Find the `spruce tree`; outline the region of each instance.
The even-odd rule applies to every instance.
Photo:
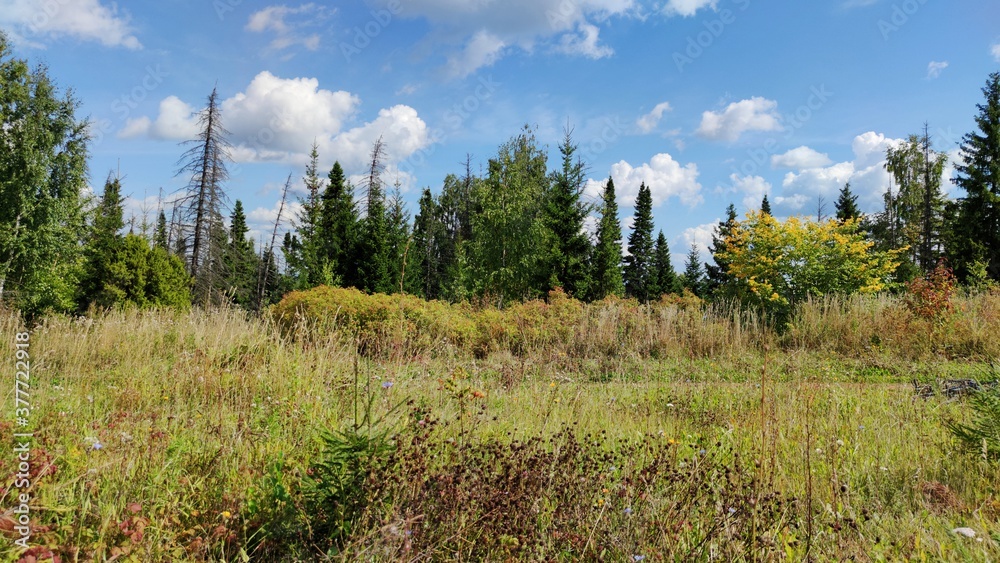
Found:
[[[153,246],[156,248],[160,248],[164,250],[168,250],[168,235],[166,218],[164,211],[161,210],[158,215],[157,223],[154,231],[153,242]]]
[[[705,275],[702,266],[700,254],[696,243],[692,243],[688,254],[684,272],[681,277],[682,286],[698,297],[705,297]]]
[[[319,229],[322,257],[328,263],[333,274],[334,281],[346,287],[361,287],[357,267],[357,248],[359,232],[358,210],[354,200],[354,192],[339,162],[335,162],[328,175],[328,183],[323,193]]]
[[[857,204],[858,197],[851,190],[849,181],[841,190],[838,198],[835,204],[836,212],[836,219],[841,222],[846,222],[850,220],[856,220],[861,218],[861,211]]]
[[[224,270],[227,292],[235,304],[245,308],[251,308],[255,303],[259,266],[259,260],[255,251],[253,241],[247,238],[248,228],[242,202],[237,200],[232,211],[228,236],[228,242],[224,256],[225,258]]]
[[[591,294],[592,299],[602,299],[609,295],[622,296],[624,292],[621,245],[622,235],[613,179],[609,177],[602,192],[601,203],[599,208],[600,214],[597,229],[593,261],[594,273]]]
[[[410,254],[410,216],[403,200],[399,185],[396,185],[389,200],[386,215],[388,258],[389,292],[401,292],[413,285],[412,281],[417,271],[411,267],[412,262]]]
[[[709,249],[715,264],[706,264],[707,284],[706,292],[715,295],[722,293],[731,279],[728,272],[728,263],[722,255],[727,249],[726,240],[731,235],[737,224],[737,215],[734,204],[730,203],[726,210],[726,218],[718,223],[712,238],[712,244]]]
[[[667,240],[661,229],[656,240],[653,253],[650,298],[654,299],[664,294],[679,294],[682,288],[680,281],[673,267]]]
[[[651,190],[642,182],[636,201],[633,229],[628,240],[628,250],[629,254],[625,259],[624,275],[623,275],[626,294],[643,302],[650,300],[653,280],[653,244],[652,233],[653,227]]]
[[[390,269],[389,227],[387,221],[385,196],[381,177],[385,147],[380,137],[374,144],[371,154],[369,173],[367,179],[366,215],[362,222],[358,268],[360,288],[369,293],[389,293],[393,290]]]
[[[448,237],[444,223],[441,219],[441,207],[432,195],[430,189],[424,188],[418,204],[418,212],[414,220],[410,267],[416,270],[418,283],[410,291],[427,299],[440,299],[444,293],[445,279],[442,256],[442,245],[446,243]]]
[[[333,274],[329,265],[329,259],[324,252],[325,237],[320,225],[323,205],[320,194],[323,187],[323,182],[318,173],[318,146],[314,140],[310,153],[310,158],[304,179],[307,194],[305,198],[300,198],[301,210],[297,219],[297,229],[302,247],[300,260],[304,275],[298,286],[306,288],[324,284],[334,284]]]
[[[982,91],[986,102],[976,105],[979,112],[975,119],[977,130],[963,136],[961,147],[962,157],[956,167],[958,173],[955,184],[965,192],[965,196],[959,199],[956,219],[951,229],[953,236],[952,262],[957,276],[964,281],[982,274],[993,280],[1000,280],[1000,72],[991,73]]]
[[[906,143],[887,149],[886,168],[893,176],[899,189],[896,204],[897,215],[902,224],[902,244],[910,246],[910,261],[925,272],[933,270],[942,254],[941,241],[944,198],[941,188],[941,177],[948,155],[931,150],[929,136],[925,128],[924,136],[911,135]]]
[[[771,206],[768,199],[767,195],[765,194],[762,200],[760,209],[763,214],[771,215]]]
[[[105,184],[103,194],[96,209],[85,250],[85,265],[80,287],[82,309],[93,303],[99,307],[108,307],[114,305],[119,299],[118,292],[113,291],[110,295],[105,286],[110,281],[113,266],[120,258],[124,238],[120,232],[124,228],[123,211],[123,201],[120,180],[109,176]]]
[[[584,165],[579,159],[573,160],[577,149],[571,138],[571,131],[567,129],[562,143],[559,148],[562,159],[562,169],[553,173],[543,209],[543,222],[548,232],[548,254],[546,264],[549,287],[562,287],[569,295],[581,298],[585,296],[590,282],[589,267],[591,248],[589,239],[584,230],[584,222],[591,208],[581,200],[584,183]]]

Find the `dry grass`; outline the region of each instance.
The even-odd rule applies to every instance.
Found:
[[[41,477],[33,491],[36,555],[50,549],[64,560],[209,561],[323,559],[324,553],[341,560],[484,560],[670,559],[739,560],[815,558],[988,560],[1000,558],[1000,468],[964,455],[942,423],[967,417],[962,402],[914,399],[909,379],[976,373],[995,345],[997,296],[985,295],[962,300],[955,320],[936,325],[950,345],[924,353],[917,335],[890,332],[897,304],[887,299],[816,303],[803,308],[793,328],[780,336],[733,309],[612,301],[582,309],[566,303],[535,304],[487,350],[454,344],[426,347],[401,340],[369,341],[366,348],[344,331],[311,332],[310,337],[232,312],[117,312],[91,319],[51,318],[31,333],[34,460],[52,458],[55,473]],[[309,524],[318,517],[303,489],[322,454],[321,431],[349,426],[358,394],[373,397],[372,414],[386,414],[397,403],[411,401],[386,420],[397,449],[383,474],[364,473],[360,493],[369,501],[340,542],[308,536]],[[0,455],[6,515],[10,513],[15,458]],[[0,342],[12,342],[20,323],[10,314],[0,316]],[[0,542],[0,553],[15,561],[21,553],[8,537]],[[953,535],[956,526],[973,527],[983,542]],[[465,501],[442,505],[441,490]]]

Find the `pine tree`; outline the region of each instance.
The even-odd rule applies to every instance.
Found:
[[[190,239],[189,270],[195,281],[195,299],[202,304],[212,304],[221,278],[219,270],[225,231],[222,218],[222,208],[226,201],[223,184],[228,178],[227,164],[232,160],[230,153],[231,146],[226,137],[229,133],[223,126],[217,92],[214,88],[208,99],[207,107],[200,113],[198,123],[200,130],[196,139],[187,142],[191,147],[181,157],[182,166],[177,174],[190,174],[186,195],[178,201],[187,230],[186,237]]]
[[[727,249],[726,241],[736,227],[737,223],[737,215],[734,204],[730,203],[726,210],[726,218],[718,223],[712,238],[712,244],[709,249],[715,264],[706,264],[707,283],[706,292],[715,295],[721,294],[725,289],[731,278],[728,273],[728,261],[723,257]]]
[[[679,294],[682,288],[681,283],[673,267],[667,240],[661,229],[655,243],[652,264],[652,272],[649,298],[654,299],[664,294]]]
[[[591,299],[602,299],[609,295],[622,296],[624,292],[621,245],[622,235],[613,179],[609,177],[602,192],[602,198],[599,210],[600,216],[598,223],[596,236],[597,240],[594,251],[593,263],[594,271]]]
[[[390,292],[402,292],[408,287],[412,287],[416,271],[411,267],[412,263],[410,255],[411,236],[410,227],[410,216],[407,210],[398,183],[394,188],[386,211],[389,276]]]
[[[850,220],[857,220],[861,218],[861,211],[857,204],[858,197],[851,190],[849,181],[840,191],[838,199],[835,204],[836,214],[836,219],[841,222],[846,222]]]
[[[696,243],[692,243],[688,254],[684,272],[681,277],[682,286],[698,297],[705,297],[705,275],[703,269],[699,250]]]
[[[760,207],[761,212],[766,214],[771,215],[771,206],[768,199],[766,193],[763,197],[761,204],[761,209]]]
[[[584,165],[579,159],[573,160],[578,147],[572,142],[571,130],[566,129],[563,143],[559,147],[562,158],[562,169],[553,173],[543,209],[543,222],[548,232],[548,254],[545,266],[548,271],[548,285],[552,287],[561,286],[568,294],[579,298],[585,296],[590,282],[589,267],[591,248],[589,239],[584,230],[584,222],[591,208],[581,200],[584,183]]]
[[[982,91],[986,102],[976,105],[979,112],[975,119],[977,130],[964,135],[961,146],[961,158],[956,166],[958,175],[954,183],[965,192],[965,196],[959,199],[955,222],[952,227],[954,246],[951,258],[955,268],[956,275],[965,281],[981,274],[993,280],[1000,280],[1000,72],[991,73]]]
[[[653,288],[653,245],[652,232],[653,228],[651,191],[643,182],[640,187],[636,201],[633,229],[628,240],[628,250],[629,254],[625,259],[624,275],[623,275],[626,294],[637,299],[642,302],[649,301]]]

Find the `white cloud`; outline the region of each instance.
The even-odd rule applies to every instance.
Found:
[[[705,111],[702,116],[702,121],[696,133],[706,138],[715,140],[736,141],[742,133],[749,131],[777,131],[782,129],[779,116],[777,112],[777,102],[760,97],[752,98],[729,104],[722,112]]]
[[[806,146],[801,146],[779,155],[772,155],[771,160],[772,167],[779,168],[786,168],[800,170],[804,169],[821,167],[830,165],[832,161],[827,155],[814,150]]]
[[[144,136],[162,140],[186,140],[194,138],[198,132],[196,109],[174,96],[169,96],[161,101],[159,105],[159,113],[155,121],[145,116],[128,120],[123,128],[117,135],[121,138],[132,138]]]
[[[430,143],[427,126],[414,109],[403,104],[380,110],[375,120],[348,128],[355,116],[361,99],[348,92],[323,90],[316,78],[297,78],[283,79],[265,71],[257,75],[244,91],[222,101],[221,108],[223,123],[231,133],[234,160],[238,162],[274,161],[301,164],[306,161],[306,155],[315,139],[322,159],[331,161],[337,158],[348,171],[362,169],[373,142],[381,136],[387,147],[387,165],[399,162]],[[185,140],[193,138],[198,130],[193,108],[172,95],[161,102],[159,114],[155,120],[145,117],[129,120],[119,136],[146,136],[158,139]]]
[[[313,33],[308,33],[306,29],[328,19],[334,10],[308,3],[295,8],[283,5],[268,6],[251,14],[245,29],[249,31],[259,33],[271,32],[276,36],[268,46],[269,50],[280,51],[295,45],[302,45],[308,50],[313,51],[318,50],[320,43],[320,35]]]
[[[511,0],[507,1],[427,0],[372,0],[373,7],[382,13],[405,18],[426,20],[432,28],[427,38],[443,52],[460,54],[448,56],[445,69],[451,77],[463,77],[513,52],[557,52],[594,58],[608,57],[614,52],[611,48],[600,43],[600,25],[613,16],[624,16],[638,10],[637,0]]]
[[[664,8],[664,12],[668,15],[678,15],[686,17],[694,15],[698,10],[708,7],[714,10],[718,4],[718,0],[668,0]]]
[[[662,153],[652,157],[649,162],[636,167],[623,160],[611,166],[611,176],[614,180],[618,201],[626,205],[634,205],[641,183],[645,183],[650,189],[654,206],[659,206],[670,197],[676,197],[684,204],[692,207],[702,202],[703,198],[701,194],[702,186],[697,180],[699,174],[697,165],[692,163],[682,166],[668,154]],[[603,188],[604,180],[600,181],[590,180],[584,191],[590,196],[597,197]]]
[[[36,0],[5,0],[0,11],[0,26],[10,29],[16,38],[27,42],[33,46],[42,47],[39,43],[32,41],[32,37],[46,37],[53,38],[68,36],[84,41],[95,41],[109,47],[121,46],[130,49],[141,49],[142,45],[135,35],[127,14],[120,13],[116,2],[106,6],[99,0],[63,0],[44,2]]]
[[[731,174],[730,178],[732,190],[743,195],[742,203],[746,209],[759,209],[764,196],[770,194],[772,190],[772,185],[762,177],[758,176],[740,176],[737,174]]]
[[[598,44],[599,38],[599,28],[592,24],[585,22],[578,23],[578,35],[566,33],[560,38],[560,42],[556,49],[556,51],[572,55],[581,55],[593,59],[597,59],[609,57],[614,54],[614,50],[609,47]]]
[[[947,68],[950,64],[946,61],[940,62],[935,61],[931,61],[928,65],[926,79],[934,79],[938,78],[943,70]]]
[[[821,197],[827,202],[828,212],[832,212],[832,206],[839,191],[846,183],[850,182],[852,191],[859,197],[859,205],[868,213],[882,208],[882,196],[890,183],[890,176],[885,169],[885,155],[888,148],[900,144],[902,140],[889,138],[874,132],[867,132],[855,137],[852,146],[855,158],[850,161],[839,162],[828,166],[808,169],[797,172],[789,172],[782,181],[783,195],[786,202],[798,202],[800,207]]]
[[[678,263],[677,257],[681,258],[680,264],[686,263],[686,254],[689,250],[692,244],[696,245],[703,263],[712,263],[712,258],[710,248],[716,228],[720,220],[716,220],[716,222],[703,224],[685,229],[679,237],[679,241],[683,241],[683,246],[684,252],[676,251],[671,253],[675,263]],[[680,248],[681,245],[674,244],[670,248]]]
[[[465,77],[483,66],[490,66],[502,56],[503,49],[506,45],[502,39],[485,30],[480,30],[470,39],[461,52],[449,57],[447,65],[448,74],[453,77]]]
[[[994,58],[997,62],[1000,62],[1000,43],[996,44],[991,46],[991,53]]]
[[[652,111],[640,117],[636,123],[642,133],[649,133],[654,130],[661,120],[664,113],[672,110],[670,103],[665,101],[658,104],[654,107]]]

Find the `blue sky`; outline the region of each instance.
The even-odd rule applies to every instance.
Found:
[[[155,213],[161,189],[168,197],[187,182],[175,175],[182,142],[196,132],[193,115],[217,86],[236,159],[227,192],[231,200],[242,199],[258,237],[276,217],[279,188],[291,173],[298,194],[310,144],[318,142],[324,171],[338,159],[351,175],[361,173],[372,142],[381,135],[390,149],[386,180],[400,183],[412,213],[423,186],[437,192],[447,173],[460,173],[467,153],[478,171],[501,144],[528,124],[550,152],[550,166],[558,162],[557,146],[568,123],[589,170],[588,195],[594,196],[607,176],[614,176],[626,225],[641,181],[652,187],[656,227],[665,231],[678,266],[692,241],[703,249],[730,201],[743,213],[768,193],[776,215],[815,214],[820,197],[830,213],[841,185],[850,181],[866,212],[878,211],[888,179],[883,167],[885,149],[928,124],[936,148],[956,156],[960,137],[971,130],[987,74],[1000,69],[1000,4],[993,0],[841,0],[822,2],[767,2],[757,0],[375,0],[339,3],[275,3],[253,0],[169,0],[115,4],[106,0],[0,0],[0,25],[14,41],[16,55],[45,65],[61,87],[72,88],[93,125],[91,182],[99,190],[110,171],[121,171],[132,214]]]

